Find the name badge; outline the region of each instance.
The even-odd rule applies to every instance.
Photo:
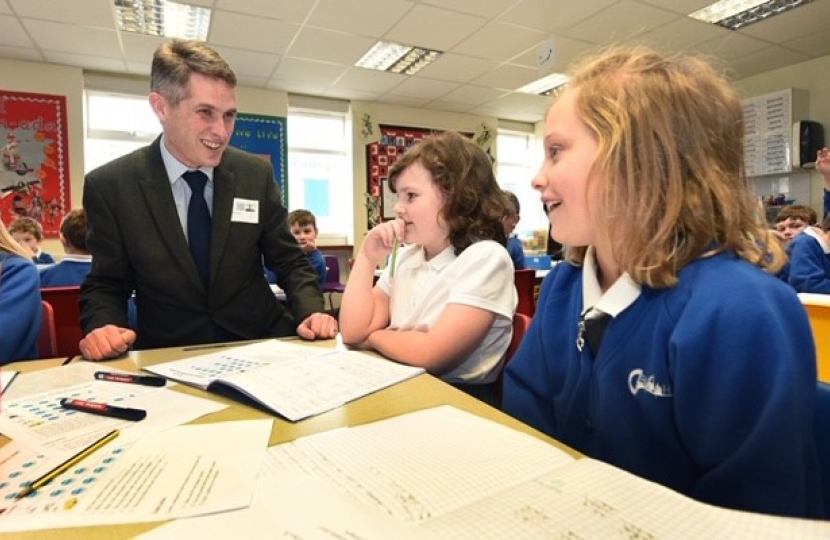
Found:
[[[237,222],[257,224],[259,220],[259,201],[238,198],[234,198],[231,222]]]

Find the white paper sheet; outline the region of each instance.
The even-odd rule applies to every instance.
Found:
[[[4,532],[138,522],[150,522],[245,508],[250,504],[272,428],[272,420],[250,420],[245,421],[179,426],[129,444],[117,439],[33,494],[6,507],[0,522],[0,532]]]

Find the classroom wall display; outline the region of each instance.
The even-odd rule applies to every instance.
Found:
[[[66,100],[64,96],[0,90],[0,218],[7,224],[17,216],[26,216],[35,218],[43,225],[45,238],[58,238],[61,219],[70,209],[70,184]]]
[[[388,173],[398,157],[410,147],[429,135],[442,132],[442,130],[384,125],[380,124],[379,128],[380,136],[378,141],[367,145],[367,190],[365,194],[367,211],[367,225],[369,230],[382,221],[395,218],[394,206],[396,198],[388,187]],[[473,137],[473,133],[461,132],[464,136]]]
[[[287,167],[286,163],[287,149],[287,119],[283,117],[269,116],[239,113],[236,120],[234,131],[230,141],[230,145],[254,154],[271,163],[274,173],[274,179],[280,191],[282,203],[287,207],[289,198],[287,179]]]

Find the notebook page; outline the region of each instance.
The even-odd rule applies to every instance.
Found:
[[[436,517],[571,462],[573,458],[561,450],[529,435],[449,406],[440,406],[361,426],[322,433],[270,448],[266,463],[272,472],[303,470],[308,474],[326,479],[354,498],[396,518],[418,522]]]

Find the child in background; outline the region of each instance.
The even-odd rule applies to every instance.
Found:
[[[492,403],[494,399],[493,385],[512,335],[512,320],[517,304],[513,265],[505,248],[506,240],[503,218],[510,212],[507,199],[495,180],[492,164],[486,153],[472,141],[454,131],[426,138],[406,151],[391,167],[388,186],[397,194],[396,219],[378,225],[369,231],[354,262],[340,307],[340,327],[344,343],[367,349],[373,349],[392,360],[421,367],[480,399]],[[374,269],[391,254],[390,263],[374,286]]]
[[[775,220],[775,226],[776,236],[782,241],[785,246],[797,235],[804,231],[806,227],[818,224],[818,218],[815,210],[808,206],[795,204],[784,206],[777,214]]]
[[[566,246],[566,262],[554,267],[543,282],[535,318],[506,370],[503,410],[586,455],[607,462],[706,503],[755,512],[819,518],[823,511],[813,427],[816,380],[815,346],[807,315],[794,291],[772,275],[784,262],[781,247],[758,216],[757,203],[743,176],[743,112],[737,93],[705,62],[691,58],[667,58],[646,49],[609,50],[578,69],[547,112],[544,128],[545,161],[533,182],[547,208],[554,238]]]
[[[527,267],[523,248],[521,241],[513,233],[520,219],[520,203],[517,196],[513,192],[505,191],[505,193],[512,205],[512,209],[504,219],[505,234],[507,235],[507,249],[513,262],[514,269],[523,269]]]
[[[10,362],[38,358],[37,343],[40,331],[42,310],[37,267],[31,262],[31,254],[10,235],[4,224],[0,221],[0,366]]]
[[[316,241],[318,234],[318,229],[316,223],[316,218],[313,213],[308,210],[303,209],[299,209],[290,212],[288,216],[288,222],[292,233],[300,245],[302,250],[308,256],[310,264],[317,274],[319,282],[321,285],[325,282],[327,274],[327,269],[325,260],[321,252],[316,247]]]
[[[830,225],[830,216],[824,219],[821,227],[807,227],[802,233],[792,239],[787,248],[789,259],[787,281],[798,293],[807,293],[830,294],[830,236],[827,232]]]
[[[829,150],[826,146],[817,152],[817,154],[815,166],[817,171],[822,175],[825,184],[824,188],[823,203],[823,217],[822,219],[830,214],[830,149]]]
[[[41,287],[77,286],[82,284],[91,268],[92,262],[92,257],[86,246],[86,217],[83,208],[71,210],[63,219],[60,228],[60,240],[66,255],[59,263],[41,270],[40,275],[40,281]]]
[[[16,241],[25,246],[31,251],[33,255],[32,259],[35,264],[54,264],[56,261],[52,255],[43,251],[40,245],[44,236],[43,229],[40,223],[36,220],[30,217],[17,217],[11,223],[8,230]]]
[[[817,223],[817,214],[811,207],[803,205],[789,205],[782,208],[775,217],[775,227],[773,230],[775,237],[779,239],[784,247],[787,257],[787,261],[775,275],[784,281],[789,283],[790,267],[790,259],[792,247],[792,239]]]

